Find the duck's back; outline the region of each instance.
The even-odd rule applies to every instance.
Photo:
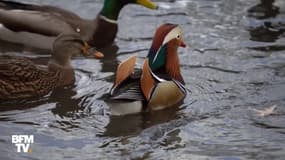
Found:
[[[23,3],[12,1],[2,0],[0,3],[0,7],[1,9],[10,10],[18,10],[35,11],[50,12],[59,13],[70,18],[80,18],[75,14],[66,10],[61,9],[56,7],[44,5],[36,5]]]
[[[85,22],[77,15],[69,11],[59,8],[51,6],[44,6],[8,1],[0,1],[0,39],[11,42],[18,43],[38,48],[46,49],[50,49],[55,38],[57,36],[62,33],[72,33],[76,32],[76,28],[83,25],[90,25]]]
[[[10,9],[23,9],[32,10],[34,6],[35,5],[31,5],[17,2],[13,1],[9,1],[3,0],[0,2],[0,8],[9,10]]]

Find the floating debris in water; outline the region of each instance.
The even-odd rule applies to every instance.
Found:
[[[277,107],[278,106],[274,105],[268,108],[266,108],[262,110],[260,110],[252,108],[250,109],[256,112],[258,116],[263,116],[261,117],[268,116],[274,114],[276,114],[275,110]]]
[[[157,6],[159,6],[159,8],[167,9],[171,9],[171,6],[169,4],[163,3],[161,3]]]

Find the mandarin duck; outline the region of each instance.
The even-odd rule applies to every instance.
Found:
[[[0,56],[0,100],[14,99],[18,99],[34,97],[42,96],[47,94],[55,88],[73,84],[75,80],[74,76],[74,72],[71,63],[71,57],[80,54],[82,54],[86,56],[90,55],[89,49],[90,49],[87,43],[83,41],[79,35],[61,35],[54,41],[52,50],[51,57],[48,63],[48,67],[36,65],[31,61],[25,58],[5,55]]]
[[[158,110],[177,105],[183,101],[187,93],[184,80],[181,74],[179,60],[177,51],[179,46],[186,47],[186,46],[182,38],[182,30],[178,25],[172,24],[163,24],[157,29],[153,39],[152,45],[146,58],[143,63],[142,68],[140,72],[135,72],[136,56],[133,56],[124,61],[118,66],[114,83],[110,91],[110,101],[106,103],[110,105],[112,115],[122,115],[136,113],[143,111],[145,109]]]
[[[157,5],[150,0],[104,0],[104,4],[103,7],[96,17],[92,20],[83,19],[74,13],[57,7],[51,6],[27,4],[5,0],[0,0],[0,39],[7,41],[26,45],[26,46],[49,50],[51,47],[54,40],[59,34],[75,32],[80,34],[83,40],[88,42],[89,45],[99,48],[102,48],[111,44],[115,39],[118,29],[117,19],[122,8],[128,4],[139,4],[151,9],[156,9]]]

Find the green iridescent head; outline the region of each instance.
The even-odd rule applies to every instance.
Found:
[[[158,7],[157,5],[150,0],[105,0],[104,3],[103,9],[101,11],[101,15],[102,15],[112,20],[117,20],[118,17],[121,10],[125,5],[130,4],[136,4],[141,5],[148,8],[153,9],[157,9]]]

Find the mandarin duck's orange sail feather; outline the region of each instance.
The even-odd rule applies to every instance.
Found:
[[[148,102],[150,100],[151,96],[151,94],[155,86],[155,81],[152,76],[151,73],[149,66],[148,59],[146,59],[143,64],[141,80],[140,81],[141,88],[144,95]]]
[[[116,77],[115,82],[112,88],[113,89],[117,87],[119,85],[131,75],[134,71],[136,63],[136,56],[131,56],[131,57],[121,63],[118,67],[116,73]]]

